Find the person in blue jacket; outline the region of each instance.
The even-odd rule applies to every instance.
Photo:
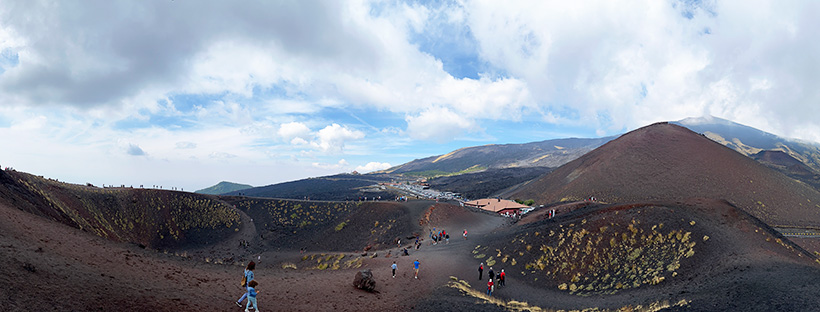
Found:
[[[418,259],[417,258],[414,262],[415,278],[418,279],[418,275],[420,263]]]
[[[244,271],[244,275],[246,279],[246,283],[244,286],[248,286],[250,282],[254,280],[254,278],[255,262],[251,261],[247,266],[245,270]],[[242,306],[241,304],[243,300],[245,300],[249,295],[246,287],[246,292],[237,300],[236,305],[240,307]]]
[[[254,280],[248,283],[247,291],[248,297],[248,303],[247,301],[245,312],[249,312],[249,309],[252,305],[256,312],[259,312],[259,308],[257,302],[257,296],[258,292],[255,288],[258,284],[258,282]]]

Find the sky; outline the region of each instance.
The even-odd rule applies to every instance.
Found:
[[[0,0],[0,165],[72,183],[174,187],[193,191],[224,180],[258,186],[355,170],[365,173],[468,146],[529,142],[568,137],[600,137],[623,133],[655,122],[705,116],[720,117],[789,138],[820,142],[820,37],[820,1],[695,1],[691,0],[599,1],[260,1],[157,0],[149,1],[12,1]]]

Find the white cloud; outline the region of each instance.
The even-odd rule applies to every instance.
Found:
[[[192,142],[177,142],[176,144],[176,148],[179,149],[195,149],[197,146],[197,144]]]
[[[281,124],[277,132],[280,138],[286,141],[289,141],[293,144],[305,144],[310,137],[311,131],[305,124],[298,122],[290,122]]]
[[[213,152],[209,155],[211,158],[218,159],[224,159],[235,158],[238,156],[233,154],[225,152]]]
[[[349,163],[344,159],[340,159],[337,163],[333,164],[323,163],[316,162],[312,163],[312,166],[323,170],[338,170],[343,169],[349,166]]]
[[[594,133],[608,135],[654,122],[711,114],[782,135],[818,141],[820,137],[815,116],[820,115],[819,42],[816,38],[818,2],[675,1],[585,2],[406,2],[334,1],[250,2],[242,5],[207,1],[95,2],[81,6],[49,1],[0,6],[0,136],[10,148],[0,149],[0,160],[47,175],[50,170],[77,177],[88,173],[70,172],[71,168],[101,168],[94,173],[107,176],[136,174],[116,166],[133,162],[161,175],[171,171],[159,162],[217,167],[225,164],[249,169],[273,162],[291,172],[327,173],[309,163],[333,163],[328,156],[343,153],[352,163],[365,163],[377,152],[392,153],[426,144],[415,140],[445,142],[485,133],[502,141],[519,139],[495,132],[495,125],[510,124],[594,129]],[[449,55],[452,51],[438,39],[449,39],[462,55]],[[130,143],[147,155],[128,158]],[[54,153],[73,165],[52,165]],[[457,65],[464,65],[477,72],[457,75]],[[302,157],[311,161],[292,165]]]
[[[409,135],[413,138],[423,140],[430,140],[440,142],[447,141],[452,138],[459,136],[466,132],[472,132],[476,131],[480,128],[470,120],[444,107],[436,107],[425,111],[416,116],[408,116],[406,119],[408,125],[407,129]]]
[[[367,173],[375,171],[383,170],[388,169],[392,167],[389,163],[373,162],[368,162],[366,165],[362,166],[358,166],[354,169],[358,172],[363,173]]]
[[[312,143],[315,147],[324,152],[329,153],[342,153],[346,141],[360,139],[365,136],[363,132],[356,130],[352,130],[346,127],[334,123],[317,132],[317,141]]]

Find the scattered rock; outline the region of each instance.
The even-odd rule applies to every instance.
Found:
[[[32,273],[36,273],[36,268],[30,263],[24,263],[23,268],[28,271]]]
[[[366,269],[360,271],[356,273],[353,284],[356,288],[364,290],[369,292],[373,292],[375,288],[375,280],[373,279],[373,275],[370,269]]]

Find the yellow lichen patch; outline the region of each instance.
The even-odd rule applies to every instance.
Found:
[[[647,304],[629,305],[613,309],[605,309],[594,307],[568,310],[564,309],[543,308],[541,307],[530,305],[526,302],[511,300],[507,301],[494,296],[488,296],[485,291],[473,289],[468,283],[451,276],[447,286],[457,289],[465,295],[478,299],[486,303],[496,305],[510,311],[522,312],[526,311],[533,312],[656,312],[675,307],[686,307],[691,301],[686,299],[682,299],[674,303],[667,301],[652,302]]]
[[[291,263],[283,263],[282,266],[283,269],[297,269],[297,266],[295,264]]]

